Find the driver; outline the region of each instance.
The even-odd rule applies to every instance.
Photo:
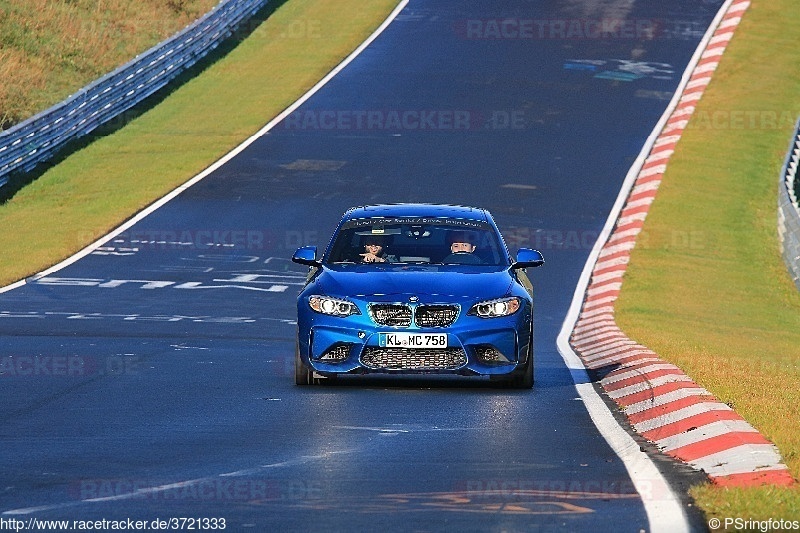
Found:
[[[396,258],[393,256],[387,255],[384,249],[384,241],[381,235],[368,235],[363,238],[364,252],[359,254],[362,262],[396,262]]]
[[[472,253],[476,250],[476,246],[470,242],[466,233],[464,232],[458,232],[460,233],[450,237],[450,250],[452,254],[459,253]]]
[[[443,263],[472,264],[477,264],[482,263],[481,259],[476,255],[472,255],[477,247],[474,243],[477,239],[475,235],[471,232],[465,231],[453,231],[448,234],[447,242],[450,244],[450,254],[445,257]]]

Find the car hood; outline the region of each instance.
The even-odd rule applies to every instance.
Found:
[[[458,266],[437,267],[433,266],[397,267],[372,269],[335,270],[324,267],[315,284],[326,294],[332,296],[375,297],[404,295],[417,296],[424,302],[426,296],[442,296],[471,299],[478,298],[492,298],[505,296],[514,280],[506,268],[489,269]]]

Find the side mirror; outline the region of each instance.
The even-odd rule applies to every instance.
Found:
[[[538,267],[544,264],[544,259],[541,253],[537,250],[525,248],[520,248],[517,253],[517,260],[512,264],[511,268],[516,269],[532,267]]]
[[[316,259],[317,250],[316,246],[305,246],[297,249],[292,258],[293,262],[314,267],[318,267],[322,264]]]

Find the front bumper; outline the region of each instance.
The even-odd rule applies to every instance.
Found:
[[[462,313],[451,326],[434,328],[378,326],[366,315],[354,315],[344,318],[316,314],[306,316],[307,320],[298,320],[298,346],[301,359],[310,368],[321,375],[377,373],[410,374],[506,375],[512,373],[527,362],[531,337],[531,310],[527,306],[511,316],[485,319]],[[428,333],[447,334],[447,349],[407,348],[386,348],[380,346],[380,333]]]

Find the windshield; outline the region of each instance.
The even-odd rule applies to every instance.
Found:
[[[377,264],[392,263],[479,265],[497,266],[510,264],[495,229],[486,222],[456,219],[422,218],[376,218],[353,220],[344,223],[335,238],[324,261],[328,264],[355,263],[373,263]]]

